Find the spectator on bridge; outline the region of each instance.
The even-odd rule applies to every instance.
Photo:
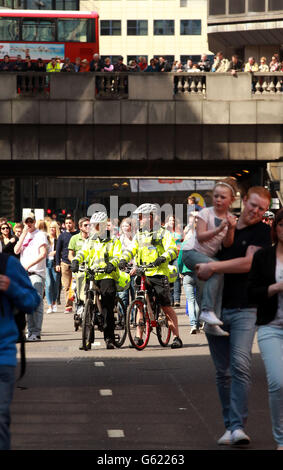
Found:
[[[43,296],[45,283],[46,271],[47,239],[46,233],[40,230],[36,229],[36,223],[34,214],[30,212],[24,219],[24,229],[14,249],[15,254],[20,254],[20,259],[21,263],[26,270],[30,278],[32,284],[41,298],[41,301],[33,316],[28,316],[28,330],[27,341],[41,341],[41,334],[43,318]]]
[[[274,54],[272,57],[271,61],[269,65],[270,72],[279,72],[280,70],[280,65],[279,58],[278,54]]]
[[[269,72],[269,66],[268,66],[266,57],[261,57],[260,62],[259,68],[259,72]]]
[[[74,68],[74,72],[79,72],[81,67],[81,59],[82,58],[78,57],[75,59]]]
[[[147,62],[146,57],[141,56],[139,59],[139,63],[138,64],[140,68],[141,71],[144,71],[147,67]]]
[[[66,230],[60,234],[57,241],[56,250],[55,260],[56,264],[56,271],[61,274],[62,285],[64,290],[65,296],[65,313],[72,313],[72,308],[73,302],[69,298],[69,290],[71,285],[72,279],[72,274],[70,268],[70,262],[68,257],[69,253],[68,247],[71,237],[79,232],[75,228],[75,224],[73,219],[71,216],[67,216],[65,220],[65,226]]]
[[[251,354],[256,328],[256,311],[255,304],[248,298],[248,276],[252,263],[254,254],[259,248],[271,246],[271,238],[270,227],[262,223],[262,216],[269,206],[271,200],[271,196],[268,190],[262,187],[251,187],[243,200],[244,208],[237,222],[233,246],[229,248],[223,248],[218,255],[219,261],[197,265],[197,274],[199,279],[207,281],[213,273],[224,274],[224,284],[222,308],[223,329],[231,334],[226,337],[218,337],[207,334],[208,343],[216,371],[216,380],[226,432],[218,441],[218,445],[246,445],[250,443],[250,439],[244,431],[248,416],[248,400],[250,381]]]
[[[141,71],[139,65],[138,65],[136,60],[134,59],[132,60],[131,60],[128,67],[128,71],[133,72],[139,72]]]
[[[71,59],[67,57],[67,59],[66,57],[63,65],[61,69],[61,72],[72,72],[76,71],[74,69],[74,64],[69,60]]]
[[[197,64],[200,71],[203,72],[210,72],[211,70],[211,63],[208,59],[206,54],[202,54],[201,56],[201,60]]]
[[[3,72],[8,72],[13,71],[14,64],[11,61],[10,63],[10,59],[9,55],[5,55],[3,60],[0,64],[0,71]]]
[[[277,444],[277,450],[283,450],[283,366],[282,362],[283,352],[283,208],[277,212],[275,219],[273,232],[275,245],[271,247],[261,250],[255,253],[251,270],[249,276],[249,293],[251,301],[257,305],[257,320],[258,330],[257,335],[259,348],[264,362],[267,377],[269,398],[269,403],[271,415],[273,436]]]
[[[222,51],[219,51],[215,56],[211,71],[214,72],[222,73],[227,72],[227,71],[229,67],[229,60],[225,58]]]
[[[112,63],[111,65],[111,59],[108,57],[107,57],[104,62],[104,66],[102,70],[104,72],[112,72],[114,71],[114,67]]]
[[[90,63],[90,71],[93,72],[101,72],[104,66],[104,61],[103,61],[98,53],[94,53],[96,54],[93,54],[93,58]]]
[[[154,58],[150,59],[150,63],[144,71],[145,72],[158,72],[158,67],[154,59],[152,59]]]
[[[46,72],[60,72],[61,70],[60,65],[57,61],[55,57],[53,58],[52,58],[50,62],[47,64],[46,68]]]
[[[231,71],[232,76],[238,72],[241,72],[243,69],[243,64],[238,55],[237,54],[233,54],[230,61],[228,70],[226,71]]]
[[[244,71],[247,72],[257,72],[259,71],[259,67],[254,57],[249,57],[248,61],[245,65]]]
[[[186,64],[185,69],[184,71],[189,72],[193,72],[193,61],[190,59],[188,59]]]
[[[172,65],[163,57],[165,56],[160,56],[159,59],[159,72],[170,72],[172,69]]]
[[[22,59],[21,55],[17,55],[17,58],[13,65],[13,71],[20,72],[22,72],[24,70],[24,66],[25,62]]]
[[[185,68],[181,62],[175,61],[172,66],[172,72],[177,73],[184,72],[185,70]]]
[[[127,67],[123,62],[123,57],[121,56],[119,56],[118,61],[115,65],[114,63],[114,71],[117,72],[127,72]]]
[[[90,68],[89,63],[87,59],[83,59],[81,62],[81,67],[79,72],[89,72],[90,70]]]

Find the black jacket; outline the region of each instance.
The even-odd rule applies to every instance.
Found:
[[[257,305],[257,325],[264,325],[274,320],[277,312],[278,304],[278,294],[268,298],[268,287],[272,284],[276,283],[275,275],[276,263],[276,245],[266,248],[264,248],[255,253],[248,280],[248,294],[251,301]]]

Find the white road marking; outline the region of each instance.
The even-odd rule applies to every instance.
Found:
[[[104,367],[104,362],[94,362],[94,366],[99,367]]]
[[[115,430],[111,429],[113,430],[107,430],[108,437],[111,438],[120,438],[125,437],[124,431],[123,430],[115,429],[117,430],[113,429]]]
[[[99,392],[101,396],[112,396],[112,394],[113,394],[111,389],[100,389]]]

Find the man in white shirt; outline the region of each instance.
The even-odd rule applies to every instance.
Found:
[[[40,341],[43,317],[43,296],[45,283],[46,267],[47,245],[47,238],[46,233],[35,228],[35,217],[33,213],[31,213],[24,217],[24,229],[14,249],[15,254],[20,254],[20,262],[26,270],[33,286],[37,291],[41,299],[40,304],[34,314],[28,316],[28,328],[27,341]]]

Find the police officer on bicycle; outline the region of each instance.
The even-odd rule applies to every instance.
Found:
[[[122,251],[120,239],[115,238],[111,238],[110,232],[107,229],[107,214],[104,212],[95,212],[90,219],[90,235],[80,251],[76,255],[71,264],[71,268],[72,272],[77,272],[81,263],[85,262],[89,269],[101,268],[105,268],[105,272],[95,274],[95,281],[100,289],[101,297],[102,312],[104,319],[104,338],[107,349],[114,349],[114,329],[115,325],[113,312],[114,308],[116,293],[116,282],[119,276],[118,266]]]
[[[168,264],[178,256],[178,252],[175,241],[169,231],[159,226],[155,226],[155,217],[157,213],[157,207],[153,204],[147,203],[141,205],[135,210],[133,214],[138,216],[139,222],[139,229],[134,238],[132,243],[131,250],[125,250],[122,255],[122,258],[119,264],[121,270],[125,268],[127,263],[134,257],[137,265],[154,263],[154,268],[149,269],[145,272],[149,286],[149,292],[153,287],[157,298],[167,318],[169,326],[173,334],[173,340],[171,348],[181,348],[183,344],[179,336],[178,322],[176,313],[174,309],[171,305]],[[133,268],[131,275],[133,275],[136,268]],[[136,340],[137,344],[139,340],[137,336]]]

